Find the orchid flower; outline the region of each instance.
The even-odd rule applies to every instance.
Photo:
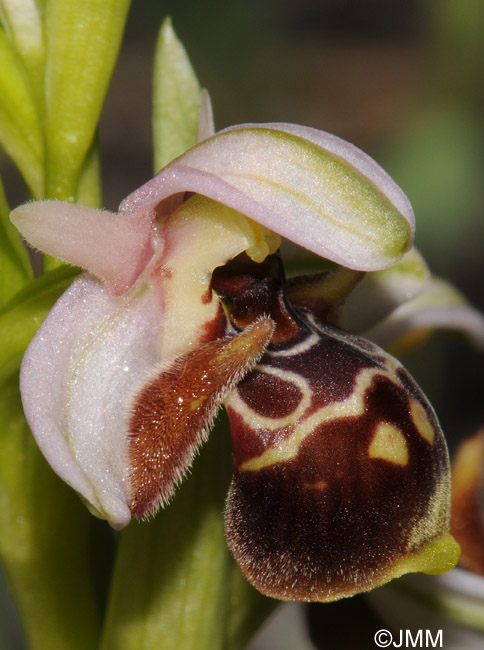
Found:
[[[389,268],[413,245],[414,213],[404,193],[375,162],[355,147],[330,134],[293,124],[235,126],[208,137],[165,167],[156,176],[124,200],[116,214],[58,201],[29,202],[13,211],[11,218],[26,240],[40,250],[86,270],[57,302],[25,353],[21,374],[21,389],[26,417],[43,454],[56,472],[79,493],[91,511],[119,530],[135,518],[147,518],[169,502],[207,436],[219,407],[225,404],[231,425],[235,469],[225,511],[228,544],[244,574],[262,593],[285,600],[332,600],[369,589],[410,571],[443,572],[455,565],[459,550],[448,531],[450,490],[448,453],[436,416],[422,392],[398,361],[374,344],[330,324],[328,314],[333,313],[364,272]],[[286,282],[278,250],[281,235],[345,268],[331,289],[320,275]]]

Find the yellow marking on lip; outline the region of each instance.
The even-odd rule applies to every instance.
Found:
[[[383,422],[378,426],[368,450],[369,457],[373,459],[382,459],[401,466],[407,466],[409,457],[407,443],[405,438],[400,430],[396,427],[386,422]]]
[[[405,573],[416,572],[421,572],[433,575],[444,573],[450,570],[457,564],[460,554],[460,546],[449,533],[443,533],[441,536],[425,544],[419,548],[417,552],[411,553],[394,565],[393,570],[394,575],[391,577],[397,577]]]
[[[415,426],[420,435],[432,445],[434,444],[435,432],[422,405],[416,399],[411,399],[410,404],[410,413]]]
[[[278,447],[269,448],[260,455],[245,462],[239,467],[239,471],[256,471],[274,464],[290,460],[296,457],[304,440],[312,434],[318,426],[329,421],[346,417],[362,415],[365,411],[365,403],[364,399],[366,391],[371,385],[374,378],[379,377],[386,378],[401,388],[400,384],[393,373],[379,368],[364,368],[357,376],[353,392],[347,399],[324,406],[302,421],[294,423],[292,434],[281,442]],[[250,410],[243,402],[245,409],[244,413],[239,413],[249,425],[256,429],[265,427],[257,423],[265,420],[252,411],[251,421],[247,420],[247,415]],[[227,403],[232,406],[231,400]]]
[[[401,576],[407,573],[421,572],[433,575],[447,572],[455,566],[459,558],[460,553],[460,549],[459,545],[449,533],[444,533],[430,541],[421,542],[419,546],[414,549],[408,551],[406,555],[388,567],[385,573],[384,582]]]

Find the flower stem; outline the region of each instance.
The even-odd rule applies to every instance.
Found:
[[[219,423],[195,464],[191,476],[183,484],[175,496],[174,502],[149,523],[132,523],[121,535],[106,624],[101,645],[102,650],[217,650],[242,648],[270,608],[265,606],[266,600],[245,582],[229,553],[225,539],[222,513],[230,476],[229,436],[225,424]]]
[[[22,618],[30,650],[87,650],[97,646],[99,626],[91,580],[88,554],[89,516],[76,496],[52,471],[43,459],[27,426],[21,410],[17,376],[13,374],[10,380],[2,382],[0,389],[0,415],[2,434],[2,445],[0,457],[0,496],[2,503],[0,514],[0,553],[10,585]]]

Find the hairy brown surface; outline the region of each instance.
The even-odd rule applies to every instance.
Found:
[[[132,497],[131,508],[134,517],[143,517],[150,515],[163,503],[169,499],[175,487],[191,463],[196,450],[208,433],[208,429],[225,394],[259,359],[273,332],[273,323],[268,318],[258,321],[245,331],[231,338],[222,339],[203,344],[187,354],[176,359],[153,376],[138,394],[134,402],[130,424],[130,448]]]

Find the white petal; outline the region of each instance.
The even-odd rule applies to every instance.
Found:
[[[127,504],[129,495],[127,452],[127,426],[131,396],[157,361],[157,339],[162,316],[158,301],[146,286],[130,292],[124,296],[115,298],[96,280],[86,274],[77,279],[56,304],[28,348],[21,368],[21,389],[26,417],[42,452],[55,471],[85,499],[96,514],[109,520],[114,527],[121,528],[129,522],[131,515]]]
[[[377,164],[357,148],[332,135],[313,129],[291,125],[269,124],[240,126],[221,132],[197,145],[167,166],[154,178],[124,200],[120,207],[121,211],[132,212],[155,209],[161,202],[174,194],[189,191],[205,195],[234,209],[291,240],[320,255],[351,268],[369,270],[385,268],[394,263],[411,245],[414,227],[414,215],[409,202],[401,190]]]
[[[398,346],[410,334],[422,331],[440,329],[456,330],[466,335],[477,348],[484,349],[484,314],[469,305],[458,291],[448,283],[438,278],[432,278],[418,295],[397,307],[393,312],[380,322],[364,332],[364,336],[385,348]]]
[[[423,257],[414,247],[396,264],[390,268],[384,270],[366,274],[347,298],[337,314],[336,321],[339,326],[354,333],[362,333],[377,325],[401,305],[416,297],[427,287],[431,274]]]
[[[152,233],[154,213],[141,211],[134,215],[118,215],[105,211],[91,209],[78,205],[60,201],[40,201],[23,204],[11,212],[11,220],[24,237],[32,246],[61,260],[83,268],[105,281],[112,295],[120,295],[132,286],[153,255]]]

